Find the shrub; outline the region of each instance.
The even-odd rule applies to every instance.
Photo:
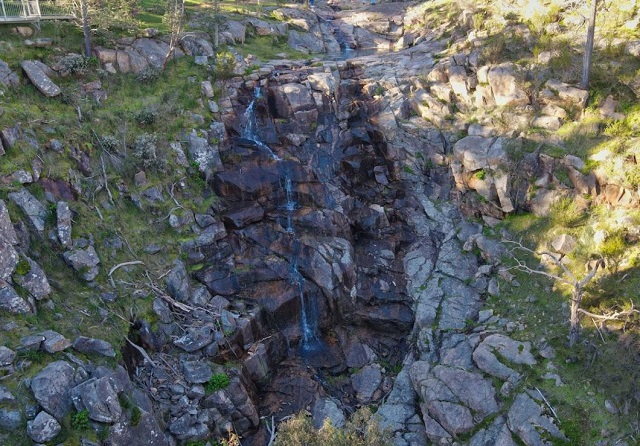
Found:
[[[141,110],[135,113],[134,117],[137,122],[141,125],[149,125],[153,124],[156,120],[158,114],[157,110],[149,107],[146,107]]]
[[[230,78],[234,76],[234,71],[236,64],[235,58],[233,54],[225,51],[217,54],[216,59],[215,70],[214,75],[216,79],[225,80]]]
[[[58,62],[57,66],[59,73],[63,76],[82,74],[85,72],[89,65],[89,60],[83,56],[79,54],[71,54],[64,57]]]
[[[122,145],[121,141],[117,138],[113,136],[109,135],[104,135],[99,138],[100,145],[103,149],[112,152],[118,151],[118,150]]]
[[[212,393],[224,389],[229,386],[230,382],[230,378],[224,373],[219,373],[211,375],[212,376],[206,384],[205,382],[205,389],[208,393]]]
[[[137,137],[133,145],[133,155],[142,162],[143,167],[146,169],[152,169],[161,170],[164,166],[164,161],[158,155],[158,148],[157,144],[158,138],[156,134],[151,134],[145,133]]]
[[[319,430],[315,429],[310,418],[301,413],[281,424],[278,429],[278,434],[275,444],[277,446],[340,446],[344,445],[355,446],[385,446],[392,443],[390,433],[379,426],[375,415],[366,407],[356,411],[342,429],[335,428],[327,419]]]
[[[29,273],[31,268],[31,266],[28,260],[22,257],[21,257],[16,265],[15,269],[15,273],[19,275],[23,276]]]
[[[558,199],[550,208],[550,218],[553,223],[565,227],[572,227],[578,225],[583,220],[586,215],[578,206],[575,201],[571,196],[566,196]]]
[[[73,430],[87,430],[90,426],[89,411],[85,409],[76,413],[71,416],[71,426]]]
[[[154,81],[158,79],[161,73],[160,69],[155,67],[151,66],[147,68],[136,74],[136,79],[141,82],[149,82]]]

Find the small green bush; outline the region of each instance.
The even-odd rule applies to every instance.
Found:
[[[160,76],[161,72],[159,68],[153,67],[151,66],[136,74],[136,79],[141,82],[148,83],[157,80]]]
[[[15,273],[19,275],[23,276],[29,273],[30,272],[31,266],[29,262],[26,258],[22,257],[21,257],[18,262],[15,268]]]
[[[61,59],[57,66],[59,73],[63,76],[82,74],[86,71],[89,65],[89,59],[81,55],[77,54],[71,54]]]
[[[310,418],[301,413],[279,425],[277,438],[275,442],[275,446],[341,446],[345,445],[354,446],[384,446],[392,444],[392,439],[390,433],[379,426],[375,416],[368,407],[364,407],[355,412],[342,429],[335,428],[327,419],[319,430],[315,429]]]
[[[152,108],[146,107],[141,110],[135,113],[134,118],[138,124],[143,125],[151,125],[156,121],[158,114],[157,110]]]
[[[133,406],[131,410],[131,426],[137,426],[140,420],[141,416],[141,411],[139,407],[135,406]]]
[[[207,393],[212,393],[224,389],[229,386],[230,382],[230,378],[224,373],[213,374],[209,380],[204,386]]]
[[[583,210],[580,209],[573,198],[569,196],[558,198],[558,200],[550,207],[550,218],[553,223],[565,227],[573,227],[578,225],[583,221],[586,216]]]
[[[486,177],[486,171],[483,169],[481,169],[474,174],[474,177],[479,180],[484,180]]]
[[[85,409],[76,413],[71,416],[71,425],[72,429],[78,431],[85,430],[89,429],[90,426],[89,411]]]
[[[143,167],[146,169],[150,168],[152,169],[161,170],[164,166],[164,161],[158,155],[158,148],[157,144],[158,140],[158,136],[155,134],[144,133],[137,137],[133,145],[133,155],[142,162]]]
[[[120,140],[114,136],[110,135],[104,135],[99,138],[100,146],[105,150],[111,152],[115,152],[123,146]]]

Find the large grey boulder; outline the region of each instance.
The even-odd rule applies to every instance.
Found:
[[[72,215],[69,207],[66,202],[61,201],[57,203],[56,211],[57,221],[57,236],[60,243],[65,249],[71,249],[72,245],[72,239],[71,235],[72,227]]]
[[[546,88],[555,94],[562,100],[569,101],[584,107],[589,97],[588,91],[575,87],[555,79],[549,79],[546,84]]]
[[[141,413],[139,421],[134,427],[129,419],[122,419],[114,424],[109,430],[109,439],[113,445],[139,446],[175,446],[175,441],[165,434],[152,413],[141,408]]]
[[[19,256],[15,248],[10,244],[0,240],[0,280],[7,280],[11,277],[19,261]]]
[[[16,397],[4,386],[0,385],[0,403],[5,403],[13,401],[17,400],[16,399]]]
[[[5,243],[11,245],[16,245],[18,241],[16,233],[10,218],[9,212],[5,202],[2,200],[0,200],[0,243]]]
[[[490,68],[488,74],[488,81],[493,93],[496,105],[501,106],[510,106],[525,105],[529,103],[529,98],[525,91],[517,85],[517,81],[515,75],[515,65],[511,63],[504,63]]]
[[[12,364],[14,359],[15,359],[16,353],[12,350],[9,348],[5,346],[0,346],[0,367],[3,367]]]
[[[288,24],[284,23],[279,23],[269,22],[253,17],[249,17],[244,21],[249,25],[254,28],[256,34],[262,36],[286,36],[288,29]]]
[[[6,407],[2,407],[0,410],[0,429],[8,431],[14,431],[20,428],[24,428],[23,421],[23,416],[20,410],[10,409]]]
[[[205,33],[188,32],[183,34],[180,41],[183,52],[190,56],[204,56],[211,57],[215,54],[212,43],[209,40],[209,36]],[[242,42],[244,42],[243,38]]]
[[[429,363],[422,361],[416,361],[410,368],[411,381],[421,400],[427,434],[431,441],[437,442],[444,438],[449,438],[472,430],[476,423],[497,412],[499,408],[494,389],[490,380],[484,378],[481,374],[453,367],[437,365],[431,369]]]
[[[314,404],[312,412],[312,418],[315,429],[320,429],[325,422],[325,421],[329,421],[331,425],[337,428],[342,428],[345,423],[345,417],[344,413],[332,399],[327,398],[317,399]]]
[[[211,178],[215,172],[222,170],[223,166],[220,157],[217,144],[209,144],[208,138],[200,136],[194,129],[189,136],[189,147],[188,149],[190,157],[198,166],[199,171],[204,174],[207,180]]]
[[[13,278],[16,284],[20,285],[25,290],[34,298],[39,301],[49,297],[52,291],[46,275],[40,265],[30,258],[26,257],[25,260],[29,265],[29,269],[27,273],[23,275],[18,274],[14,274]]]
[[[321,38],[314,34],[295,31],[290,29],[287,44],[294,50],[299,51],[307,54],[312,53],[320,53],[324,52],[324,44]]]
[[[187,361],[182,364],[182,368],[185,378],[188,383],[194,384],[199,384],[207,382],[211,377],[213,373],[210,366],[206,363],[201,361]]]
[[[34,420],[27,423],[27,433],[32,440],[37,443],[45,443],[55,438],[60,432],[62,428],[56,419],[47,413],[48,412],[41,411]]]
[[[244,44],[246,36],[246,24],[233,20],[229,20],[225,29],[221,33],[221,39],[224,39],[228,43],[234,44],[239,43]]]
[[[93,246],[89,246],[85,249],[79,248],[74,250],[65,252],[63,256],[66,262],[75,270],[80,273],[84,280],[89,281],[95,279],[99,272],[98,266],[100,262],[98,255]]]
[[[425,446],[427,442],[424,423],[417,410],[418,396],[412,385],[407,366],[396,377],[392,390],[377,412],[377,414],[380,418],[380,426],[393,432],[394,440],[394,444],[400,446]]]
[[[535,365],[536,361],[531,352],[531,344],[528,342],[522,342],[513,340],[507,336],[500,334],[494,334],[486,337],[478,346],[473,353],[473,360],[480,369],[489,374],[505,380],[514,379],[520,375],[517,372],[503,363],[497,358],[503,358],[509,363],[524,365]]]
[[[145,58],[150,66],[158,68],[162,67],[165,59],[169,51],[169,45],[161,40],[146,38],[138,38],[131,46],[136,50]],[[174,57],[179,57],[183,55],[182,51],[178,47],[174,51]],[[136,73],[140,71],[132,70]]]
[[[28,218],[28,220],[37,231],[42,234],[44,230],[48,214],[47,209],[26,189],[23,188],[18,191],[9,193],[8,196],[24,213]]]
[[[543,439],[550,436],[567,441],[566,438],[554,423],[553,419],[543,414],[542,408],[527,393],[521,393],[516,396],[507,415],[507,423],[510,430],[527,446],[540,446],[550,444]]]
[[[498,416],[491,425],[478,431],[472,438],[469,443],[469,446],[517,446],[511,435],[504,416]]]
[[[0,280],[0,309],[8,312],[12,314],[22,314],[31,312],[32,310],[31,306],[21,297],[17,293],[13,287],[3,280]]]
[[[7,63],[1,60],[0,61],[0,86],[11,87],[17,87],[19,84],[19,78],[15,72],[11,70]]]
[[[116,355],[115,351],[110,343],[106,341],[100,339],[90,338],[83,336],[79,336],[73,341],[72,346],[74,349],[82,353],[89,354],[93,353],[108,357],[115,357]]]
[[[72,343],[65,337],[59,333],[52,330],[48,330],[38,334],[44,338],[42,345],[42,349],[49,353],[55,353],[63,351],[67,349]]]
[[[45,367],[32,379],[31,386],[35,398],[42,408],[60,421],[64,418],[71,408],[70,390],[74,385],[74,369],[67,361],[56,361],[49,364]]]
[[[372,364],[364,367],[352,376],[352,385],[356,394],[356,398],[362,403],[368,403],[374,400],[375,393],[382,382],[383,378],[380,366],[376,364]]]
[[[191,327],[187,328],[186,333],[182,336],[173,341],[174,345],[188,352],[193,352],[202,348],[208,345],[214,341],[214,330],[208,326],[204,326],[200,327]]]
[[[179,259],[174,262],[174,266],[170,273],[166,277],[165,281],[168,294],[175,299],[181,302],[186,302],[189,298],[191,293],[189,281],[189,276],[184,263]]]
[[[90,418],[95,421],[106,423],[114,423],[118,421],[122,414],[122,409],[118,400],[118,395],[112,384],[111,379],[106,376],[96,379],[92,379],[81,384],[71,390],[71,396],[74,406],[78,411],[87,410]]]
[[[54,97],[62,93],[62,91],[34,61],[27,61],[29,60],[21,62],[21,66],[27,76],[41,93],[48,97]]]

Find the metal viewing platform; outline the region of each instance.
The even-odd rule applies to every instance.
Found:
[[[41,0],[0,0],[0,24],[5,23],[21,23],[36,22],[42,20],[69,20],[75,18],[75,15],[71,14],[67,9],[57,5],[55,1],[49,0],[39,1]]]

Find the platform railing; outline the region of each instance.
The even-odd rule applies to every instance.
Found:
[[[0,22],[10,22],[33,21],[44,19],[56,19],[73,18],[73,14],[64,8],[58,5],[53,1],[25,0],[0,0]]]

